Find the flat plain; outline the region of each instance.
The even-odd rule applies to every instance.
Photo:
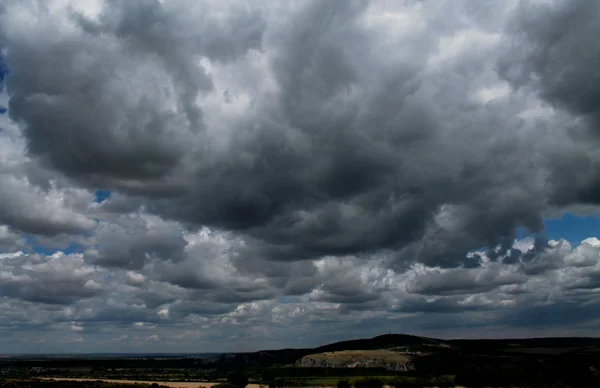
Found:
[[[167,386],[171,388],[209,388],[218,383],[216,382],[184,382],[162,381],[154,381],[132,380],[122,380],[100,379],[72,378],[42,378],[46,380],[67,381],[77,381],[81,382],[94,381],[101,381],[109,383],[132,384],[132,385],[139,384],[148,384],[150,385],[155,383],[160,385]],[[248,384],[245,388],[260,388],[259,384]]]

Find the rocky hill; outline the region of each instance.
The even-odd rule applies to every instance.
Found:
[[[414,369],[410,356],[397,351],[381,350],[348,350],[344,351],[319,353],[308,355],[303,357],[295,363],[295,366],[302,367],[337,368],[381,368],[392,371],[406,371]]]
[[[400,334],[387,334],[368,339],[360,339],[338,342],[314,348],[269,350],[262,350],[257,352],[247,353],[232,353],[217,355],[205,358],[200,363],[207,364],[241,365],[270,366],[275,364],[284,365],[299,365],[298,362],[305,356],[331,352],[382,350],[395,350],[399,351],[418,354],[425,349],[430,350],[436,348],[449,347],[444,340]],[[314,361],[315,364],[322,363],[326,361]],[[380,361],[367,362],[374,364]],[[306,361],[307,365],[313,361]]]
[[[600,354],[600,338],[551,338],[480,340],[446,340],[400,334],[387,334],[368,339],[361,339],[338,342],[314,348],[270,350],[262,350],[257,352],[220,354],[199,359],[195,362],[201,364],[227,367],[232,366],[262,366],[289,365],[321,367],[383,367],[387,369],[400,370],[405,367],[410,369],[412,364],[419,356],[428,355],[447,356],[470,355],[501,356],[525,354]],[[413,360],[406,363],[396,360],[382,359],[365,355],[367,351],[387,351],[402,355]],[[362,351],[362,356],[353,355],[347,351]]]

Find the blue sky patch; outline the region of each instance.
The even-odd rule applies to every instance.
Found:
[[[520,227],[516,229],[517,239],[521,240],[522,239],[523,239],[529,235],[528,231],[524,228],[522,227]]]
[[[4,61],[4,59],[0,54],[0,92],[2,92],[4,88],[4,81],[6,76],[9,75],[8,67],[6,65]]]
[[[111,191],[105,190],[97,190],[95,193],[95,201],[96,203],[100,203],[110,198],[112,194]]]
[[[37,243],[35,236],[29,235],[24,235],[25,242],[32,248],[33,252],[46,255],[51,255],[57,252],[62,252],[66,254],[79,253],[83,253],[84,249],[83,245],[75,243],[70,243],[67,247],[63,249],[54,247],[46,247]]]
[[[570,213],[565,213],[561,219],[548,219],[544,221],[545,227],[545,233],[547,238],[557,240],[562,238],[568,241],[573,245],[577,245],[583,240],[589,237],[596,236],[600,236],[600,218],[589,216],[576,216]]]
[[[565,239],[574,246],[578,245],[581,241],[589,237],[596,237],[600,236],[600,218],[592,216],[577,216],[570,213],[566,213],[560,218],[544,219],[545,229],[539,234],[549,240],[556,240]],[[519,240],[536,234],[529,231],[525,228],[517,228],[516,233]]]
[[[7,108],[3,106],[0,106],[0,114],[5,114],[7,112]]]
[[[4,59],[0,54],[0,81],[4,79],[5,74],[7,74],[8,73],[8,69],[5,63]]]

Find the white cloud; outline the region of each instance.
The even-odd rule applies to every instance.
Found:
[[[107,8],[102,1],[54,0],[44,3],[10,1],[0,17],[0,35],[6,60],[13,68],[9,94],[0,92],[0,105],[11,109],[0,118],[0,334],[9,350],[83,349],[198,349],[222,350],[224,338],[234,338],[248,348],[310,344],[386,332],[391,323],[404,332],[473,334],[460,324],[480,325],[480,331],[515,333],[536,325],[536,311],[566,312],[553,324],[557,332],[585,330],[567,320],[576,315],[583,322],[597,322],[600,284],[600,240],[594,236],[574,245],[564,240],[514,239],[515,228],[541,229],[543,216],[576,209],[582,214],[596,214],[598,153],[595,148],[594,79],[582,77],[590,58],[544,57],[545,33],[536,38],[537,26],[561,26],[543,17],[561,18],[561,8],[549,8],[547,14],[521,15],[526,6],[513,1],[377,1],[364,6],[353,2],[256,2],[243,7],[237,2],[123,2]],[[558,51],[585,44],[599,24],[594,20],[566,32],[568,39],[553,46]],[[513,32],[522,22],[529,26],[533,43],[514,46]],[[95,189],[110,189],[112,197],[100,204],[93,203]],[[55,254],[36,253],[41,245]],[[137,18],[156,17],[159,23]]]

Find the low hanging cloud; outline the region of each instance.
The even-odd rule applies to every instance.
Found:
[[[343,339],[337,328],[346,327],[350,332],[364,326],[363,333],[377,334],[396,321],[405,331],[425,334],[440,331],[460,336],[471,335],[465,329],[493,333],[523,333],[523,329],[538,330],[580,330],[584,332],[599,319],[595,292],[600,284],[600,245],[596,239],[587,239],[573,249],[567,241],[551,241],[535,258],[541,261],[550,256],[559,257],[556,264],[532,274],[526,266],[532,261],[527,254],[538,249],[532,238],[515,241],[513,248],[521,258],[511,264],[499,264],[511,253],[505,252],[500,260],[490,260],[483,251],[479,268],[433,268],[419,264],[401,273],[390,270],[382,260],[360,260],[354,257],[335,258],[330,257],[314,262],[311,291],[302,294],[285,296],[285,284],[280,282],[281,275],[249,278],[231,268],[224,270],[208,269],[206,274],[216,282],[199,289],[193,286],[175,284],[169,279],[157,279],[156,267],[148,266],[138,272],[124,269],[109,270],[86,264],[82,255],[5,254],[1,261],[2,292],[18,310],[7,308],[2,310],[2,322],[8,323],[0,329],[24,333],[28,330],[51,330],[67,335],[74,325],[89,341],[86,346],[104,346],[108,344],[131,344],[132,333],[143,329],[161,338],[162,345],[176,349],[190,345],[183,342],[192,337],[199,343],[207,341],[216,347],[225,331],[250,340],[251,347],[273,340],[291,344],[288,332],[290,325],[301,331],[318,326],[336,338]],[[258,327],[274,335],[270,338],[253,333]],[[204,241],[223,242],[222,236],[205,236]],[[331,333],[326,323],[335,324],[337,334]],[[569,317],[556,315],[569,311]],[[116,339],[129,334],[131,339]],[[456,318],[465,321],[457,326]],[[185,260],[198,260],[191,256]]]
[[[4,320],[15,323],[0,330],[45,329],[84,336],[83,347],[139,346],[141,337],[182,350],[184,339],[219,348],[218,329],[226,327],[249,348],[280,342],[292,322],[302,333],[327,322],[364,335],[388,329],[386,321],[401,322],[409,330],[449,330],[460,320],[480,328],[536,326],[553,308],[582,318],[573,332],[600,318],[581,307],[597,305],[599,242],[594,236],[582,242],[548,241],[541,236],[544,218],[573,210],[597,213],[599,164],[597,148],[599,85],[595,65],[600,54],[593,38],[600,30],[600,14],[596,1],[358,1],[255,2],[133,1],[48,2],[6,1],[0,9],[0,106],[8,108],[0,113],[0,250]],[[95,203],[96,190],[109,191],[110,197]],[[538,237],[516,239],[519,227]],[[448,316],[445,328],[435,316]],[[250,322],[264,322],[264,327],[250,328]],[[547,329],[562,325],[557,318]]]

